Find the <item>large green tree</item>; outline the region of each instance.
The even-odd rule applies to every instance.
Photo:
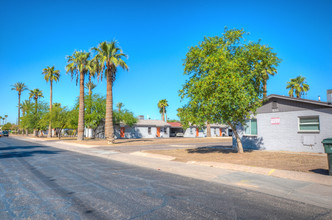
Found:
[[[18,92],[18,126],[20,123],[20,103],[21,95],[23,91],[28,90],[27,86],[23,83],[22,82],[19,82],[15,83],[13,86],[12,84],[12,89],[10,90],[14,90]]]
[[[125,70],[129,69],[127,63],[122,59],[127,57],[127,55],[123,53],[122,49],[118,45],[117,41],[113,41],[109,42],[106,41],[99,44],[98,48],[93,48],[91,49],[97,53],[96,59],[98,59],[101,66],[101,73],[104,73],[107,83],[106,105],[105,126],[105,136],[108,140],[109,144],[114,142],[113,112],[113,84],[116,78],[116,74],[119,66],[120,67]]]
[[[76,83],[77,85],[79,80],[80,91],[79,100],[79,110],[78,127],[77,140],[81,141],[82,140],[84,139],[84,112],[85,108],[84,97],[84,83],[85,75],[88,74],[90,61],[89,62],[90,54],[91,53],[79,51],[75,51],[72,56],[67,56],[67,64],[66,69],[67,73],[70,73],[72,78],[76,75]]]
[[[53,85],[53,81],[58,82],[60,78],[60,71],[55,69],[55,67],[53,66],[51,67],[44,68],[42,74],[44,74],[44,78],[46,82],[50,82],[50,112],[52,112],[52,101]],[[52,131],[51,133],[52,128],[51,121],[49,121],[48,137],[50,138],[52,135]]]
[[[305,93],[310,89],[308,84],[305,82],[306,78],[301,76],[299,76],[297,77],[292,79],[288,82],[287,83],[286,89],[289,89],[289,95],[290,97],[294,97],[294,92],[296,97],[297,98],[301,98],[304,94]]]
[[[211,37],[207,37],[197,46],[191,47],[184,62],[184,74],[189,77],[180,92],[181,99],[188,101],[178,112],[184,126],[187,127],[191,124],[195,124],[198,126],[205,126],[206,122],[213,123],[227,123],[233,130],[237,143],[238,152],[242,154],[243,150],[241,141],[236,128],[239,125],[244,124],[246,120],[253,114],[255,114],[257,108],[261,106],[263,94],[263,83],[266,78],[264,74],[264,69],[269,68],[276,67],[281,60],[274,58],[272,60],[270,56],[276,56],[270,47],[263,45],[259,42],[253,42],[245,40],[246,32],[243,30],[236,29],[226,30],[222,36]]]

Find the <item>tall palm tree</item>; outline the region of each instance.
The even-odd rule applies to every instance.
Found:
[[[1,115],[0,117],[0,127],[1,125],[1,121],[3,117]]]
[[[33,98],[35,101],[35,114],[37,114],[38,110],[38,99],[42,97],[44,97],[42,91],[38,89],[33,89],[35,90],[30,90],[29,99]],[[35,136],[37,135],[36,130],[35,128],[33,134]]]
[[[42,97],[44,97],[42,91],[43,90],[40,90],[37,88],[33,90],[30,90],[29,99],[33,98],[35,101],[35,113],[37,113],[38,107],[38,99]]]
[[[18,92],[18,126],[20,122],[20,101],[21,95],[23,91],[28,90],[27,86],[24,83],[19,82],[15,83],[13,86],[12,84],[12,89],[10,90],[14,90]]]
[[[162,120],[165,121],[165,117],[166,107],[168,107],[168,103],[166,99],[163,99],[158,102],[158,107],[160,111],[161,114],[162,112]]]
[[[306,78],[301,76],[299,76],[297,77],[290,80],[292,81],[287,82],[286,90],[287,89],[289,89],[289,95],[290,97],[294,97],[294,92],[296,96],[296,98],[301,98],[304,94],[305,93],[310,89],[308,84],[305,82]]]
[[[22,115],[25,116],[26,112],[27,114],[28,112],[32,107],[31,102],[28,100],[26,100],[22,102],[21,107],[22,111]],[[28,129],[26,128],[25,134],[28,136]],[[24,126],[23,128],[23,134],[24,132]]]
[[[52,89],[53,81],[57,82],[58,81],[59,81],[60,76],[60,72],[59,70],[55,70],[55,67],[53,66],[51,67],[44,68],[42,74],[44,74],[44,78],[46,81],[47,83],[49,80],[50,84],[50,112],[52,112]],[[49,138],[52,137],[51,130],[52,129],[51,124],[51,119],[49,122],[48,136]]]
[[[8,115],[3,116],[5,117],[5,123],[7,123],[7,119]]]
[[[123,106],[125,105],[121,102],[120,102],[116,104],[116,108],[117,107],[119,112],[121,112],[121,108],[125,107]]]
[[[84,140],[84,108],[85,110],[84,101],[84,79],[86,74],[88,73],[90,53],[88,52],[79,51],[75,51],[72,56],[67,56],[67,61],[66,72],[71,74],[72,80],[75,74],[76,76],[76,85],[78,82],[78,80],[80,80],[80,84],[79,109],[78,130],[77,140]]]
[[[278,73],[276,68],[281,61],[276,55],[278,54],[272,52],[272,48],[264,46],[263,45],[264,51],[264,57],[267,57],[267,59],[263,59],[263,62],[261,62],[263,77],[263,98],[264,100],[267,96],[267,81],[271,75],[272,76],[273,76]]]
[[[88,89],[89,92],[88,93],[90,97],[92,94],[93,89],[96,88],[96,84],[95,84],[92,82],[88,82],[85,84],[85,88]]]
[[[127,58],[127,55],[123,53],[122,49],[118,45],[117,41],[113,41],[109,42],[106,41],[99,44],[98,48],[93,48],[91,49],[97,53],[96,59],[98,59],[101,66],[101,73],[105,72],[104,73],[107,83],[106,107],[105,124],[105,136],[108,140],[109,144],[114,142],[113,114],[113,90],[112,92],[113,83],[115,80],[118,67],[120,67],[125,70],[129,69],[126,63],[122,58]]]

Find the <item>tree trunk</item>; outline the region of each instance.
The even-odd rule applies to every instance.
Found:
[[[107,72],[107,88],[106,103],[106,107],[105,126],[105,138],[107,138],[109,144],[115,143],[114,142],[114,137],[113,118],[113,103],[112,86],[113,82],[111,69],[109,64],[107,67],[108,74]]]
[[[236,126],[234,126],[229,122],[228,124],[232,129],[234,135],[235,135],[237,143],[237,147],[238,153],[243,153],[243,148],[241,140],[239,135],[238,134],[237,129],[236,131]]]
[[[21,94],[19,92],[18,97],[18,127],[20,124],[20,98]]]
[[[50,80],[50,114],[52,111],[52,80]],[[51,133],[52,128],[51,125],[51,120],[49,121],[48,136],[46,137],[51,138],[52,136],[52,131]]]
[[[207,122],[207,137],[211,137],[211,126],[209,122]]]
[[[168,120],[167,117],[167,112],[165,113],[166,115],[166,121],[165,122],[169,121]]]
[[[163,111],[162,120],[165,121],[165,107],[163,107]]]
[[[26,136],[30,135],[28,133],[28,129],[26,129]]]
[[[80,141],[84,140],[84,73],[82,70],[80,73],[80,89],[79,106],[79,112],[78,127],[78,131],[77,140]]]

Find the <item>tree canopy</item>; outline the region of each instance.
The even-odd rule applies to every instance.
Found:
[[[255,113],[257,108],[261,106],[261,99],[263,95],[263,84],[266,72],[263,70],[276,68],[280,61],[272,51],[270,46],[262,45],[260,41],[256,42],[247,41],[245,37],[247,34],[244,30],[234,29],[229,30],[225,29],[223,36],[207,37],[197,46],[191,47],[184,62],[184,74],[190,76],[179,92],[182,99],[188,101],[183,107],[178,110],[178,114],[184,127],[188,127],[192,123],[203,127],[206,122],[213,123],[227,123],[233,130],[237,138],[238,148],[238,152],[243,152],[242,144],[236,130],[237,124],[244,124],[245,120]]]
[[[289,95],[290,97],[294,97],[294,93],[297,98],[300,98],[310,89],[308,84],[305,82],[306,78],[301,76],[299,76],[297,77],[290,80],[292,81],[287,82],[286,90],[287,89],[289,89]]]

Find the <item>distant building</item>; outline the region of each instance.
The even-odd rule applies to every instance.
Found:
[[[294,98],[278,95],[269,95],[266,102],[258,109],[256,114],[249,120],[247,122],[245,126],[238,126],[237,129],[242,141],[243,147],[249,149],[283,150],[284,151],[311,152],[325,152],[321,142],[323,139],[332,137],[332,97],[329,99],[330,92],[332,94],[332,90],[329,90],[328,93],[328,102],[324,102],[298,98]],[[236,141],[233,135],[233,144],[236,145]]]

